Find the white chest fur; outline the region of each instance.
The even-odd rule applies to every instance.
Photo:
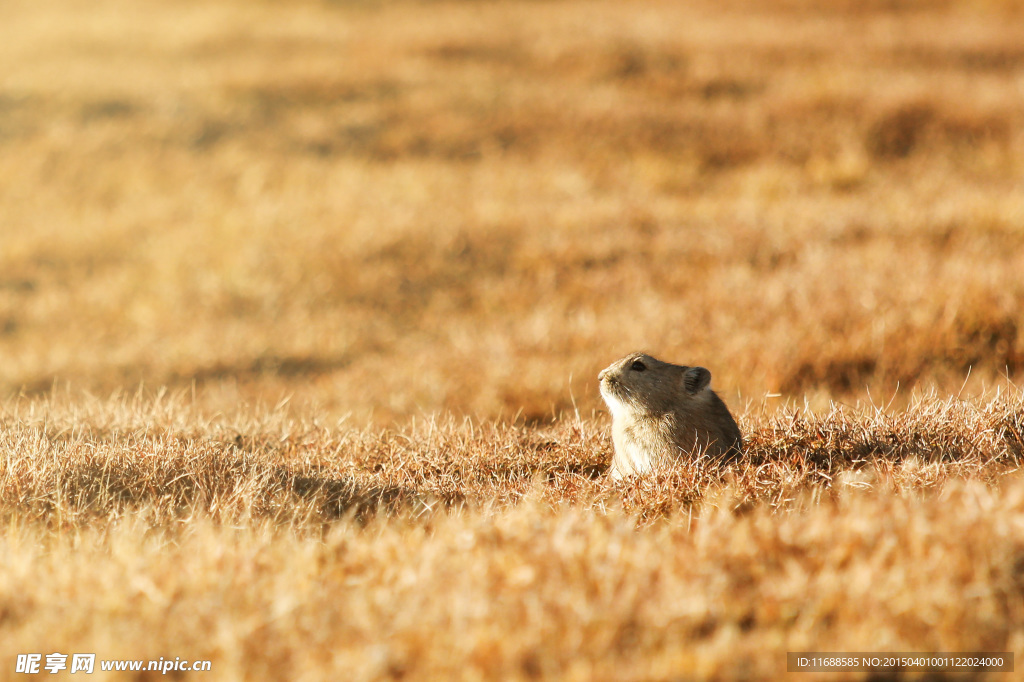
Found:
[[[615,451],[610,471],[611,478],[615,480],[651,471],[665,457],[671,441],[664,421],[649,416],[636,414],[620,403],[618,410],[612,409],[613,419],[612,433]]]

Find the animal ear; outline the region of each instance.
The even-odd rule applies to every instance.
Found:
[[[711,377],[710,371],[702,367],[690,367],[684,372],[683,379],[683,384],[686,391],[691,394],[695,394],[702,390],[709,385]]]

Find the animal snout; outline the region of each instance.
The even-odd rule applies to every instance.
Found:
[[[605,377],[607,373],[607,369],[606,369],[599,372],[598,377],[599,381],[603,380]]]

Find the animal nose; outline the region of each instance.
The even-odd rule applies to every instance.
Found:
[[[603,370],[599,372],[598,377],[599,381],[604,379],[605,376],[607,372],[607,370]]]

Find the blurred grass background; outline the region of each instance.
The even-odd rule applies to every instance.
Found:
[[[672,2],[276,2],[162,0],[14,0],[0,9],[0,393],[34,395],[65,386],[103,393],[144,384],[192,390],[210,407],[285,398],[362,421],[388,422],[435,411],[539,421],[570,408],[597,409],[596,371],[630,349],[642,348],[671,361],[709,366],[716,386],[735,409],[775,392],[821,404],[923,386],[975,392],[1024,370],[1024,126],[1024,6],[1017,2],[744,0]]]

